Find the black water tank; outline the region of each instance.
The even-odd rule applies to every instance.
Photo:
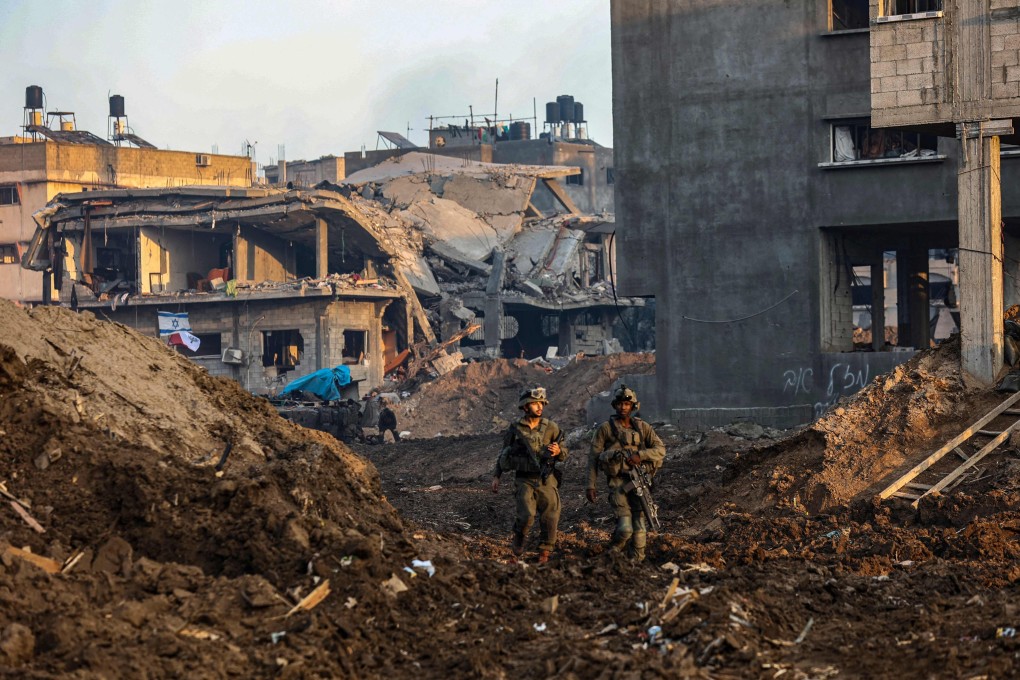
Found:
[[[125,117],[125,101],[123,96],[119,95],[113,95],[109,97],[109,117]]]
[[[574,123],[581,123],[585,121],[584,117],[583,104],[579,102],[574,102],[574,111],[572,119]]]
[[[510,125],[510,139],[514,141],[531,140],[531,122],[517,121]]]
[[[556,102],[548,102],[546,105],[546,118],[545,122],[549,124],[554,124],[559,122],[559,104]]]
[[[25,108],[30,109],[43,109],[43,89],[39,86],[34,85],[26,87],[26,101]]]
[[[557,102],[559,105],[559,120],[565,122],[573,121],[574,115],[574,98],[570,95],[561,95],[557,97]]]

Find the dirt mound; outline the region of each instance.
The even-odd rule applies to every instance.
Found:
[[[547,389],[551,402],[545,413],[566,430],[585,426],[585,409],[589,400],[600,392],[608,390],[616,379],[624,375],[654,373],[655,357],[650,353],[620,353],[611,355],[578,357],[559,370],[546,369],[541,363],[501,359],[467,363],[423,386],[395,409],[401,429],[410,431],[415,438],[500,432],[520,414],[517,403],[521,389],[540,385]]]

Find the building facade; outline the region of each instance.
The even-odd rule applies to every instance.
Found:
[[[766,0],[754,3],[709,0],[686,4],[671,0],[616,0],[612,3],[614,110],[620,295],[655,296],[657,308],[657,375],[627,382],[643,389],[644,409],[692,427],[749,419],[782,426],[806,422],[931,342],[931,253],[958,248],[957,199],[958,142],[944,130],[906,127],[884,128],[872,123],[872,21],[867,0]],[[1020,219],[1020,192],[1014,189],[1020,168],[1020,154],[1004,145],[1001,160],[1006,280],[1005,305],[1017,302],[1015,253]],[[888,347],[882,333],[874,333],[871,348],[853,346],[854,269],[869,267],[873,326],[897,329],[897,347]],[[887,281],[883,264],[891,253],[896,262],[896,319],[882,319]]]

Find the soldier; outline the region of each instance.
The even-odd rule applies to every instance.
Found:
[[[538,563],[547,563],[555,546],[561,507],[558,489],[561,475],[558,464],[566,460],[568,453],[563,444],[563,434],[555,422],[541,416],[547,401],[545,388],[537,387],[521,392],[518,407],[524,412],[522,418],[509,426],[504,436],[503,446],[493,472],[491,487],[493,494],[498,492],[502,473],[513,469],[515,476],[516,518],[513,526],[512,551],[516,558],[523,554],[526,537],[535,520],[536,510],[539,514],[540,538]]]
[[[639,562],[645,559],[647,528],[646,518],[641,510],[640,499],[633,486],[628,484],[627,467],[643,466],[651,475],[660,467],[665,456],[665,447],[651,426],[635,416],[640,405],[633,390],[621,385],[614,395],[612,406],[617,413],[599,427],[592,441],[589,457],[586,497],[592,504],[597,500],[596,481],[600,470],[606,475],[609,492],[609,500],[615,511],[617,522],[609,551],[620,552],[626,550],[629,556]]]
[[[385,443],[384,435],[387,431],[391,432],[395,442],[400,442],[400,434],[397,425],[397,418],[390,406],[389,398],[382,397],[380,400],[381,408],[378,421],[379,443]]]

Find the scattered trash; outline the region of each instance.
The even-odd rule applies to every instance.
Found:
[[[542,608],[543,611],[549,614],[555,614],[558,608],[558,594],[550,597],[543,601]]]
[[[546,623],[542,622],[543,623],[537,623],[533,625],[534,629],[538,632],[545,632],[547,629]]]
[[[348,609],[352,609],[357,606],[358,602],[354,597],[348,597],[344,605]]]
[[[417,573],[413,568],[408,566],[403,568],[403,571],[409,573],[412,579],[417,577]]]
[[[281,640],[287,635],[287,631],[279,631],[277,632],[273,632],[269,635],[273,644],[277,644]]]
[[[440,490],[443,488],[441,485],[434,485],[427,488],[426,491],[432,492]]]
[[[340,566],[345,567],[350,566],[353,562],[353,556],[348,555],[343,557],[339,560]]]
[[[611,632],[615,631],[619,628],[618,624],[612,623],[607,625],[596,634],[599,635],[605,635]]]
[[[1014,638],[1016,635],[1016,629],[1012,627],[999,627],[996,631],[996,638]]]
[[[656,625],[651,627],[647,630],[648,640],[649,644],[655,644],[657,637],[661,634],[662,630],[661,626]]]
[[[412,567],[416,569],[424,569],[430,578],[435,575],[436,571],[434,566],[430,560],[416,560],[418,559],[412,561]]]
[[[285,614],[285,618],[290,616],[300,610],[311,610],[324,600],[330,594],[329,579],[324,581],[289,611]]]
[[[660,568],[673,574],[677,574],[680,570],[680,566],[672,562],[668,562],[660,566]]]
[[[814,621],[812,616],[807,622],[804,628],[798,637],[794,640],[794,644],[799,644],[803,643],[807,636],[813,626]]]
[[[906,567],[912,566],[916,563],[912,560],[902,560],[904,561],[897,562],[896,561],[895,566]]]
[[[386,594],[391,597],[395,597],[400,593],[408,590],[408,586],[400,579],[398,575],[394,573],[387,581],[382,582],[381,587]]]

